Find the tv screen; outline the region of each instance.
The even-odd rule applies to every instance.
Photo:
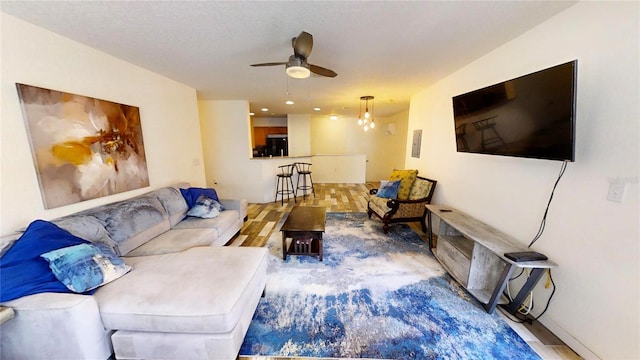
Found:
[[[453,105],[457,152],[477,153],[567,161],[575,161],[575,113],[577,60],[453,97]]]

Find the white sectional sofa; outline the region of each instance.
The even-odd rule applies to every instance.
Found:
[[[128,200],[101,206],[51,221],[76,236],[91,242],[108,244],[133,268],[129,273],[101,287],[92,295],[48,292],[25,296],[1,304],[14,309],[15,317],[0,326],[0,355],[1,359],[106,359],[115,354],[116,359],[235,359],[266,284],[267,252],[266,248],[222,247],[240,230],[247,213],[246,200],[221,200],[226,209],[215,219],[186,218],[187,205],[178,187],[165,187]]]

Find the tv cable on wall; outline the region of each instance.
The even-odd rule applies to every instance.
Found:
[[[553,286],[552,291],[542,312],[536,317],[527,319],[526,316],[529,315],[534,306],[533,297],[533,291],[529,295],[529,305],[524,305],[517,311],[526,317],[524,320],[516,317],[517,321],[508,316],[510,320],[521,323],[526,321],[530,323],[537,320],[546,312],[555,293],[556,289],[555,283],[553,280],[550,269],[548,269],[548,279],[546,287],[550,284]],[[552,200],[557,186],[566,170],[568,161],[563,161],[559,174],[554,184],[546,207],[538,231],[528,246],[530,248],[542,235],[546,225],[546,221]],[[509,282],[518,278],[524,273],[524,267],[519,274],[509,280]],[[508,298],[511,300],[511,295],[508,284],[505,290],[506,290]],[[545,258],[546,260],[546,256],[539,254]]]
[[[544,231],[546,225],[546,221],[550,206],[557,186],[563,175],[566,170],[567,165],[568,161],[563,161],[558,177],[552,189],[542,220],[538,231],[528,246],[530,248],[542,235]]]

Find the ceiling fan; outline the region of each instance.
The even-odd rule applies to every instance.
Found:
[[[303,30],[298,36],[292,38],[292,45],[294,52],[294,54],[290,56],[288,62],[277,62],[253,64],[251,66],[257,67],[264,66],[272,66],[285,65],[287,75],[293,78],[298,78],[300,79],[309,77],[311,72],[321,76],[330,77],[334,77],[338,75],[332,70],[308,63],[307,60],[311,52],[313,45],[313,36]]]

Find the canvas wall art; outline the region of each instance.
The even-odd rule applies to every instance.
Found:
[[[50,209],[78,202],[149,186],[148,174],[139,109],[136,107],[69,93],[21,84],[16,84],[29,137],[34,162],[45,208]]]

